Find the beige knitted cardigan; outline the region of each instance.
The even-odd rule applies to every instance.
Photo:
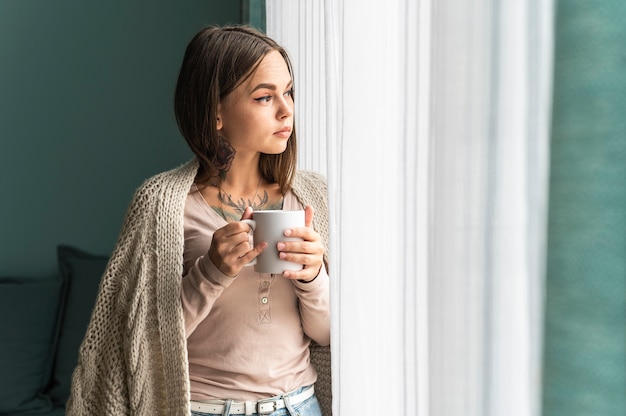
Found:
[[[80,349],[78,363],[73,375],[71,394],[66,407],[66,415],[106,416],[137,415],[189,416],[189,380],[186,342],[180,292],[184,238],[183,223],[185,199],[197,172],[198,163],[194,160],[186,164],[148,179],[136,192],[127,212],[121,232],[102,279],[90,323]],[[327,190],[324,178],[312,172],[302,171],[295,176],[292,190],[302,204],[315,206],[314,227],[321,234],[328,253],[328,223]],[[319,373],[316,390],[325,415],[331,415],[330,360],[330,348],[311,345],[311,360]]]

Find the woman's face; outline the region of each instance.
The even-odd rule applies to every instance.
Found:
[[[272,51],[262,59],[256,71],[245,81],[223,99],[218,108],[217,128],[221,136],[225,137],[231,144],[239,157],[247,152],[255,153],[278,154],[285,150],[293,127],[294,104],[292,94],[292,80],[287,66],[279,51]]]

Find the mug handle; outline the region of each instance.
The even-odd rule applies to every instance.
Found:
[[[250,219],[242,219],[240,221],[250,226],[252,232],[254,231],[256,226],[256,222],[254,220]],[[248,263],[243,267],[251,266],[256,264],[257,258],[254,258],[253,260]]]

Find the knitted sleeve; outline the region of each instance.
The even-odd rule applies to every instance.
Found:
[[[66,407],[66,415],[116,415],[129,414],[130,405],[127,381],[130,375],[125,351],[128,347],[128,320],[133,318],[129,314],[133,295],[137,290],[129,276],[135,275],[143,262],[140,252],[144,250],[142,231],[145,227],[143,214],[150,209],[151,200],[148,194],[150,187],[145,185],[137,190],[126,214],[121,232],[102,279],[88,328],[80,348],[77,366],[73,374],[71,394]]]
[[[71,394],[66,407],[66,415],[188,415],[188,378],[182,307],[180,303],[180,281],[182,277],[183,219],[184,201],[197,167],[196,163],[190,163],[146,180],[135,194],[127,212],[121,232],[102,279],[89,326],[79,352],[78,364],[73,374]]]

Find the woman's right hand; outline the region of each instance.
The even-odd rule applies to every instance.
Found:
[[[225,226],[215,231],[208,254],[214,265],[226,276],[235,277],[240,273],[241,269],[254,259],[267,247],[267,243],[264,242],[254,247],[251,246],[249,239],[250,226],[240,221],[229,223]],[[252,219],[252,207],[247,207],[244,211],[241,219]]]

